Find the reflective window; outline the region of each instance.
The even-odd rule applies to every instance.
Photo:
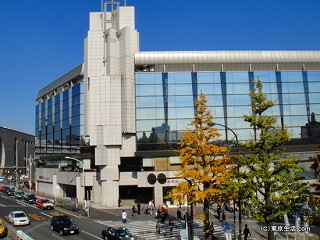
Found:
[[[275,72],[267,72],[269,71],[262,72],[256,71],[258,72],[254,72],[255,78],[255,79],[259,79],[263,82],[264,86],[266,83],[274,83],[278,82],[276,80],[276,76]]]
[[[154,95],[158,96],[162,96],[163,94],[163,90],[162,85],[139,85],[139,86],[136,91],[137,96],[154,96]]]
[[[309,92],[316,92],[320,93],[320,82],[309,82]]]
[[[302,94],[295,93],[297,94],[283,94],[283,104],[305,104],[305,94],[301,93]]]
[[[309,83],[311,81],[316,81],[320,82],[320,71],[311,71],[307,73]]]
[[[289,94],[298,93],[303,93],[304,91],[304,87],[302,82],[292,82],[290,83],[282,83],[282,89],[283,93],[291,93]]]
[[[244,94],[248,95],[250,92],[249,85],[248,81],[247,83],[233,84],[228,84],[227,87],[227,94]]]
[[[137,97],[136,100],[136,106],[137,108],[150,107],[164,107],[163,96],[152,96],[148,97]]]
[[[207,106],[223,106],[223,104],[222,95],[206,95],[208,102],[207,101]]]
[[[168,111],[168,117],[169,119],[178,118],[194,118],[194,109],[193,107],[191,108],[169,108]]]
[[[168,88],[168,95],[190,95],[192,96],[193,94],[192,89],[192,85],[190,84],[179,84],[175,85],[169,85]]]
[[[222,94],[221,85],[219,84],[198,84],[198,94],[203,93],[206,95],[215,94]]]
[[[248,83],[249,81],[248,72],[227,72],[226,75],[227,83]]]
[[[282,72],[281,74],[281,78],[282,82],[302,82],[303,80],[302,76],[302,72],[294,71],[296,72]]]
[[[233,105],[231,106],[240,105],[249,105],[251,104],[251,100],[249,96],[247,95],[227,95],[227,101],[228,105]]]
[[[187,83],[185,84],[190,84],[192,83],[192,79],[191,74],[190,72],[186,73],[181,73],[177,72],[175,73],[168,73],[168,84],[182,84]]]
[[[181,107],[188,106],[193,107],[194,103],[193,100],[193,96],[169,96],[168,99],[168,106],[171,107]]]

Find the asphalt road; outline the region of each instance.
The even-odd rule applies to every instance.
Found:
[[[39,209],[34,205],[30,205],[1,193],[0,194],[0,217],[5,221],[5,225],[9,228],[9,237],[6,239],[17,239],[14,233],[18,230],[22,230],[35,240],[68,239],[83,239],[87,240],[96,239],[101,239],[101,231],[109,226],[116,227],[122,225],[121,220],[121,213],[124,208],[128,214],[128,223],[126,227],[142,240],[153,239],[178,239],[181,230],[185,229],[184,222],[180,222],[175,219],[173,232],[169,231],[167,222],[161,224],[161,234],[156,236],[155,227],[156,220],[154,216],[146,215],[142,213],[135,218],[131,217],[131,209],[125,207],[110,209],[101,209],[92,207],[90,213],[90,217],[85,216],[81,216],[73,212],[66,211],[65,209],[56,208],[52,210],[43,210]],[[70,216],[80,228],[80,234],[76,235],[60,236],[60,234],[50,230],[50,223],[52,216],[66,214]],[[23,210],[28,216],[32,223],[28,226],[13,226],[8,221],[8,214],[15,210]],[[266,233],[261,230],[262,225],[253,219],[247,218],[243,215],[242,224],[242,228],[246,222],[249,225],[252,235],[249,239],[251,240],[266,239]],[[214,224],[216,230],[214,235],[219,239],[225,239],[221,222],[211,214],[211,220]],[[198,217],[202,209],[201,207],[195,207],[196,214],[194,227],[196,232],[201,232],[202,224]],[[233,223],[233,213],[227,212],[227,223]],[[318,228],[312,227],[313,236],[316,236],[320,233]],[[176,217],[176,208],[170,208],[169,214]],[[306,236],[306,239],[317,239]],[[294,234],[288,239],[294,239]],[[238,227],[236,230],[238,236]],[[211,212],[215,213],[215,209]]]
[[[79,227],[80,231],[80,235],[74,235],[62,236],[57,232],[50,230],[50,222],[52,217],[57,215],[66,214],[66,212],[62,210],[58,209],[44,210],[38,209],[34,204],[30,205],[20,200],[17,200],[10,196],[0,193],[0,218],[4,219],[5,225],[10,229],[8,239],[17,239],[17,237],[10,236],[12,235],[10,234],[20,229],[34,239],[47,239],[45,240],[54,239],[81,239],[86,240],[97,239],[101,239],[101,231],[105,226],[96,223],[86,217],[79,216],[69,212],[67,213],[75,222]],[[8,216],[10,212],[15,210],[21,210],[25,212],[28,216],[31,222],[29,226],[13,226],[8,220]]]

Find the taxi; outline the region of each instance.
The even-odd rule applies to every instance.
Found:
[[[0,237],[6,237],[7,235],[7,229],[5,227],[3,220],[0,219]]]

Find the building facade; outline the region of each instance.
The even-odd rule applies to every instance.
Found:
[[[229,51],[143,52],[139,51],[139,35],[135,27],[134,7],[122,6],[115,2],[105,2],[102,12],[90,13],[90,26],[84,48],[85,55],[83,63],[39,91],[37,99],[36,114],[36,152],[40,161],[36,173],[38,191],[61,197],[77,198],[79,202],[85,198],[105,206],[117,206],[119,199],[134,199],[140,202],[147,202],[153,199],[157,206],[165,202],[164,195],[181,180],[173,179],[153,183],[150,178],[174,178],[179,159],[175,151],[177,144],[181,139],[180,134],[194,118],[194,103],[201,91],[208,97],[208,104],[216,122],[227,126],[235,131],[240,141],[244,141],[253,136],[253,130],[242,118],[243,114],[249,114],[251,101],[249,94],[256,79],[261,79],[264,85],[263,91],[278,104],[268,112],[278,117],[280,127],[288,129],[292,135],[292,141],[286,146],[288,154],[296,154],[300,159],[300,164],[306,169],[305,178],[310,179],[315,175],[310,172],[308,157],[318,154],[320,104],[320,51]],[[234,135],[225,128],[220,128],[222,142],[226,141],[233,151]]]
[[[32,165],[34,159],[35,141],[35,137],[29,134],[20,132],[15,130],[0,126],[0,175],[9,176],[13,176],[17,177],[23,174],[29,174],[30,168]]]

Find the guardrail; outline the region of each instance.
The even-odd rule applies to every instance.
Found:
[[[35,240],[29,236],[21,230],[17,230],[16,232],[16,236],[17,235],[19,240]]]

